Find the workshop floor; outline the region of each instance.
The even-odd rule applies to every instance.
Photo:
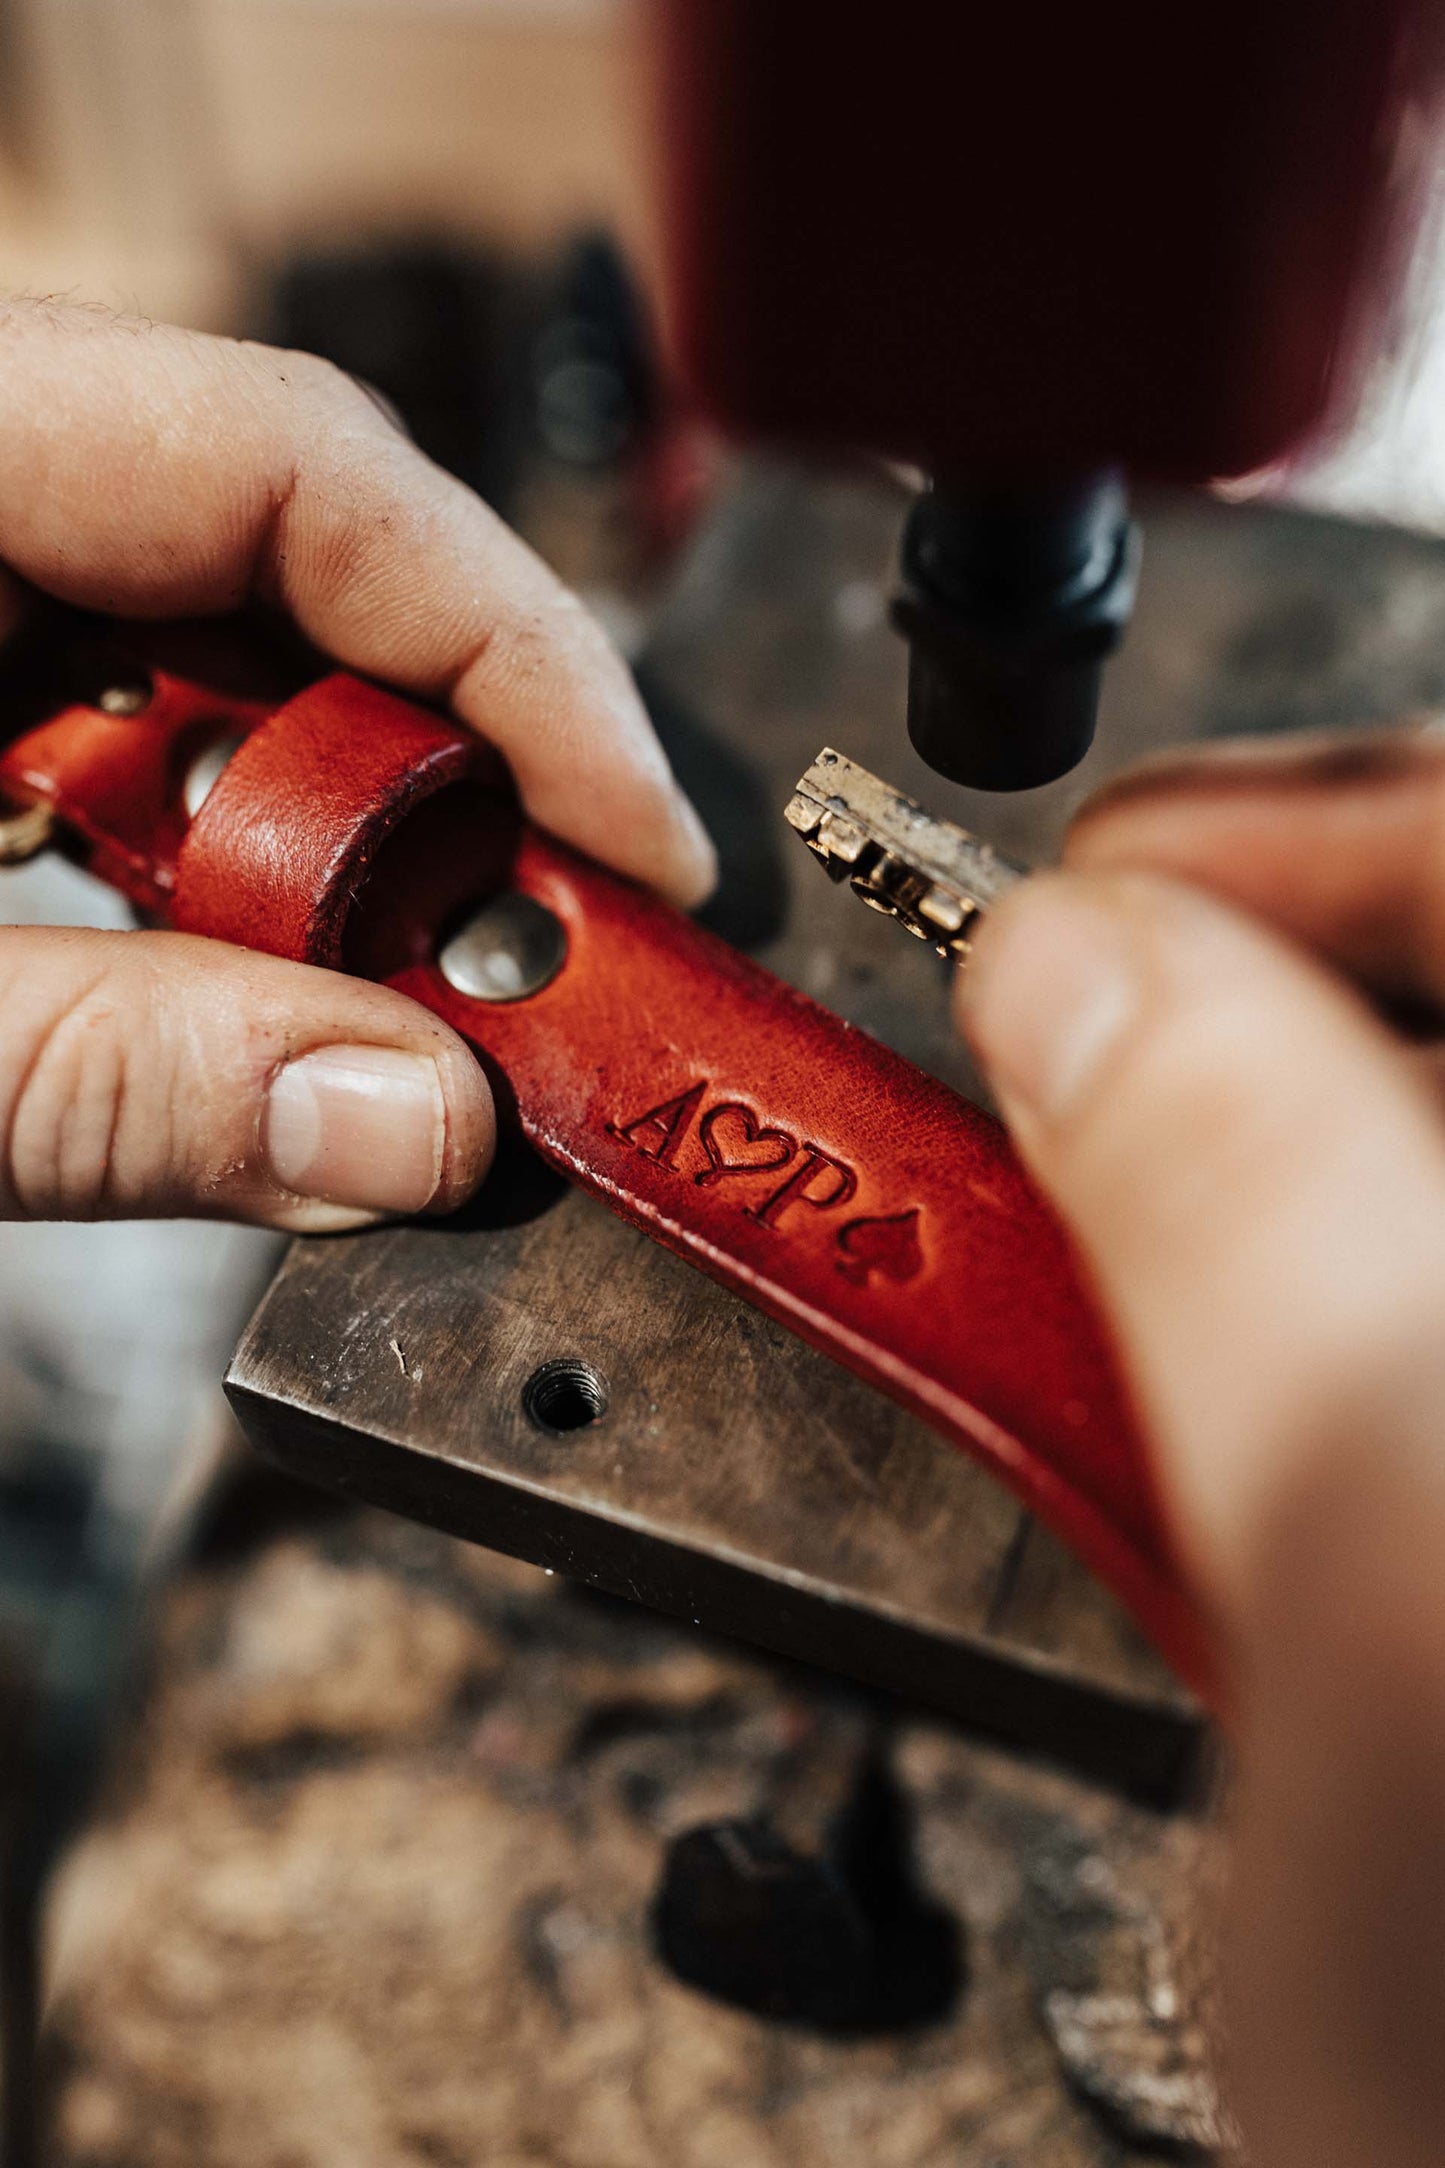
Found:
[[[1219,2136],[1187,1930],[1206,1847],[1198,1822],[1159,1816],[905,1711],[888,1727],[884,1754],[920,1894],[961,1961],[921,2024],[850,2038],[746,2014],[677,1983],[657,1956],[649,1918],[669,1842],[686,1829],[749,1817],[789,1768],[836,1777],[873,1714],[843,1686],[794,1671],[379,1514],[317,1519],[316,1503],[278,1488],[173,1585],[160,1624],[154,1690],[103,1813],[64,1873],[53,1922],[58,1985],[53,2032],[61,2067],[59,2168],[606,2168],[1105,2168]]]

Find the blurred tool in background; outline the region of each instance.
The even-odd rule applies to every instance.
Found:
[[[930,479],[904,527],[898,623],[911,644],[908,732],[929,766],[960,784],[1003,791],[1044,784],[1075,767],[1093,739],[1104,657],[1119,642],[1133,607],[1138,551],[1124,494],[1130,478],[1200,485],[1277,463],[1346,411],[1385,341],[1436,178],[1445,41],[1432,0],[1241,0],[1164,17],[1146,0],[1085,9],[1046,0],[952,17],[928,0],[840,19],[828,0],[700,0],[684,8],[656,0],[679,338],[689,376],[728,425],[832,454],[866,451],[914,462]]]

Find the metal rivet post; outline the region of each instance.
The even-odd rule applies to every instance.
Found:
[[[567,934],[559,918],[544,905],[526,894],[508,893],[480,906],[448,940],[438,955],[438,967],[452,989],[475,999],[496,1004],[518,1001],[538,992],[557,975],[567,956]]]
[[[197,756],[187,774],[182,793],[184,806],[188,817],[194,820],[229,761],[244,741],[240,736],[229,735],[213,742]]]

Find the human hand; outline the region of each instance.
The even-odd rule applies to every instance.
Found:
[[[416,452],[361,387],[319,360],[40,301],[0,306],[0,637],[13,628],[31,591],[138,620],[210,615],[256,600],[282,608],[314,644],[343,664],[451,709],[505,754],[530,814],[553,832],[687,906],[712,883],[711,847],[673,780],[624,665],[581,605],[475,496]],[[0,1219],[205,1214],[315,1232],[460,1203],[483,1175],[494,1145],[493,1111],[485,1079],[461,1039],[396,993],[330,973],[182,936],[0,929]]]
[[[1026,1160],[1073,1230],[1109,1315],[1153,1445],[1159,1483],[1184,1561],[1217,1621],[1235,1706],[1239,1775],[1228,1941],[1228,2054],[1254,2168],[1412,2168],[1439,2161],[1445,2114],[1445,1486],[1445,1157],[1440,1050],[1391,1027],[1384,1011],[1445,1014],[1445,739],[1421,729],[1356,740],[1239,744],[1169,756],[1104,791],[1075,825],[1061,873],[1029,882],[994,913],[960,986],[961,1015]]]

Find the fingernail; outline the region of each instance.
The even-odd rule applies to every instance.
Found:
[[[337,1046],[306,1054],[281,1069],[272,1080],[261,1117],[260,1146],[275,1183],[297,1196],[376,1213],[407,1214],[422,1211],[434,1198],[442,1180],[446,1142],[446,1106],[436,1064],[427,1057],[381,1047]]]
[[[961,985],[962,1014],[970,1040],[1007,1107],[1049,1122],[1060,1121],[1083,1099],[1133,1021],[1139,1005],[1138,961],[1130,930],[1107,908],[1074,898],[1068,881],[1038,878],[989,921],[975,945]]]

